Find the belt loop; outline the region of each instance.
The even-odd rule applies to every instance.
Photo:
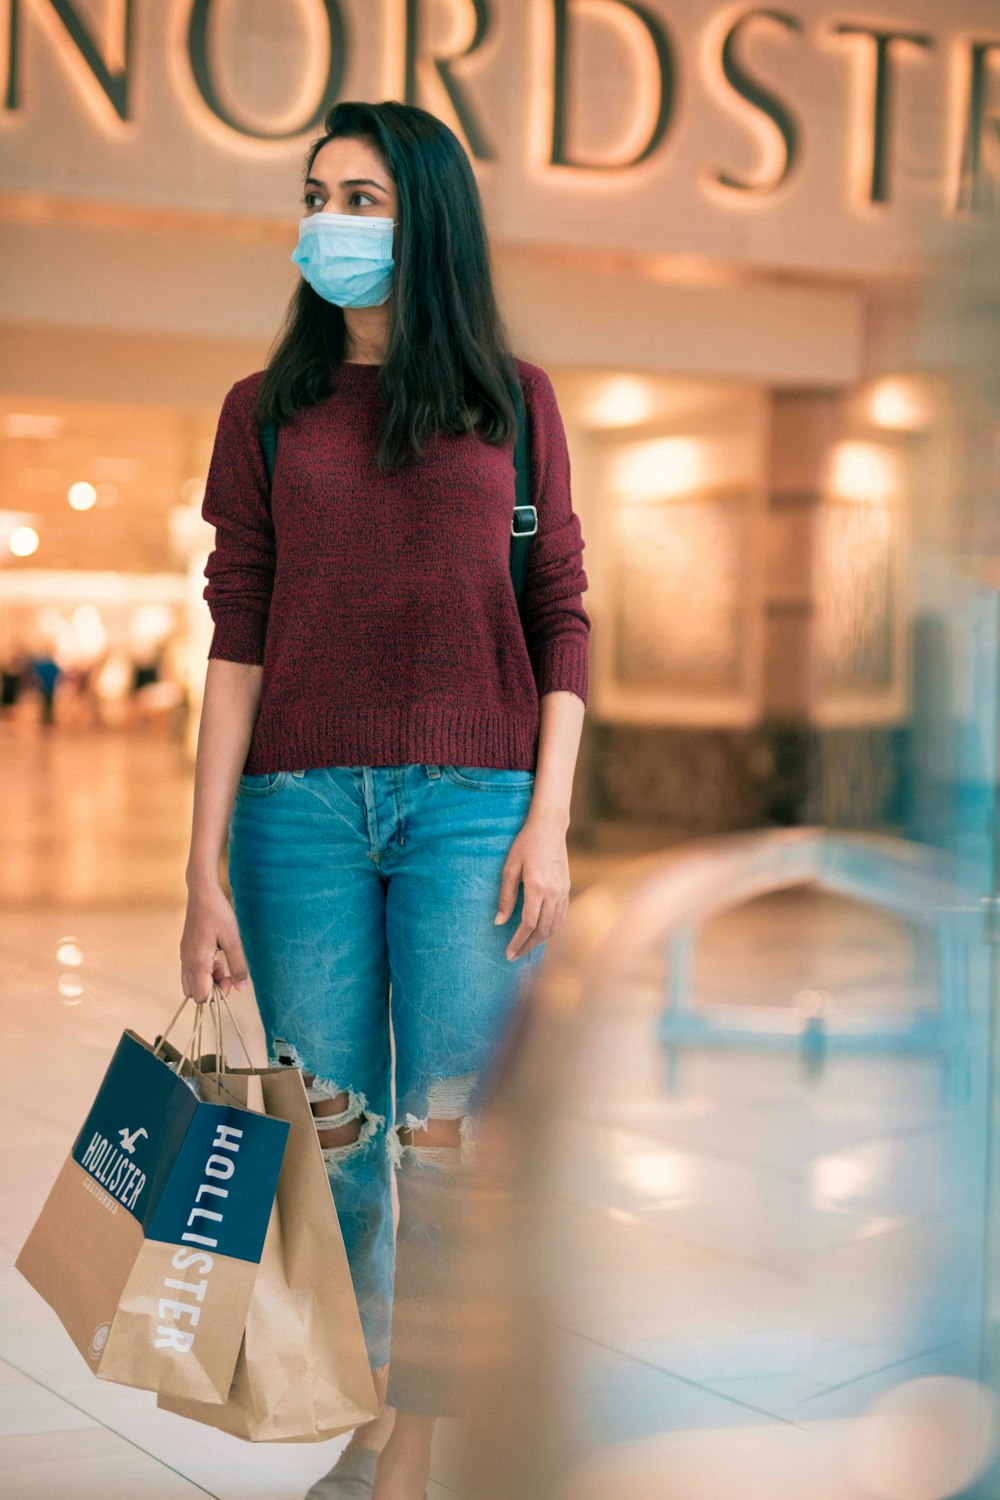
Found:
[[[435,764],[426,764],[425,769],[428,779],[440,779],[441,773],[439,765]]]

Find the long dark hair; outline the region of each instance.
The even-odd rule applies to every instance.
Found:
[[[381,469],[398,469],[411,455],[422,458],[424,441],[436,431],[461,432],[476,429],[485,441],[498,444],[514,441],[515,411],[510,386],[517,372],[496,297],[481,198],[469,159],[455,134],[440,119],[420,108],[391,100],[378,103],[342,101],[332,107],[324,122],[325,133],[311,142],[302,177],[309,176],[317,153],[330,138],[363,137],[379,153],[396,184],[399,206],[398,238],[389,311],[386,358],[378,376],[386,403],[375,460]],[[269,354],[256,399],[256,419],[281,423],[330,393],[348,341],[343,310],[324,299],[303,278],[291,298],[282,328]]]

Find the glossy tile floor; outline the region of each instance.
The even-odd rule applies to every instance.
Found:
[[[891,1393],[927,1391],[926,1378],[945,1379],[974,1452],[985,1428],[965,1399],[978,1390],[984,1216],[982,1099],[976,1093],[946,1098],[935,1057],[835,1057],[811,1071],[794,1051],[687,1050],[669,1072],[654,1037],[664,975],[638,974],[582,1042],[581,1063],[594,1087],[554,1108],[552,1222],[538,1231],[563,1394],[551,1425],[567,1481],[563,1500],[633,1496],[648,1500],[908,1500],[957,1493],[944,1469],[937,1490],[896,1475],[871,1427]],[[333,1461],[340,1446],[248,1445],[157,1410],[153,1396],[95,1380],[49,1310],[13,1269],[13,1260],[80,1125],[123,1027],[152,1035],[175,1007],[190,785],[172,744],[151,738],[39,735],[24,723],[0,728],[7,784],[24,790],[7,804],[0,836],[0,1017],[3,1027],[0,1174],[0,1493],[12,1500],[160,1500],[207,1494],[223,1500],[296,1500]],[[900,924],[834,899],[802,894],[756,903],[711,925],[696,975],[700,998],[788,1003],[804,990],[821,988],[839,1004],[934,1002],[923,952]],[[457,1493],[453,1432],[443,1423],[430,1495]],[[576,857],[575,889],[603,873],[600,859]],[[252,996],[242,998],[243,1015],[253,1028]]]

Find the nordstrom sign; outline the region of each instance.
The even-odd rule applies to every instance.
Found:
[[[482,66],[502,52],[503,74],[538,123],[531,136],[533,173],[558,173],[562,182],[620,181],[660,166],[665,178],[690,156],[677,148],[714,110],[731,129],[721,147],[707,127],[696,187],[704,199],[731,206],[776,202],[811,170],[811,144],[834,125],[844,138],[852,169],[839,192],[856,206],[893,204],[900,190],[899,163],[909,149],[901,99],[917,100],[916,115],[936,122],[923,173],[945,214],[955,216],[989,209],[1000,165],[1000,30],[961,30],[953,8],[918,5],[916,19],[896,19],[787,3],[715,7],[664,0],[365,0],[351,9],[339,0],[299,0],[296,24],[323,45],[301,49],[302,95],[277,125],[240,105],[224,82],[227,49],[252,43],[267,61],[267,32],[241,33],[241,0],[108,0],[98,25],[93,0],[8,0],[2,92],[5,129],[46,110],[48,100],[32,90],[32,62],[43,50],[55,56],[67,86],[84,94],[104,135],[127,134],[143,117],[149,70],[165,68],[186,115],[219,145],[243,149],[306,141],[338,97],[392,97],[433,109],[454,125],[476,163],[504,162],[506,134],[491,117],[489,91],[481,91]],[[818,53],[834,63],[839,102],[836,122],[828,108],[812,113],[806,79]],[[593,57],[601,31],[614,38],[614,76],[597,79],[580,58]],[[593,118],[616,91],[615,127],[606,140],[594,140]],[[154,54],[162,28],[152,12],[170,11],[170,56]],[[359,58],[379,60],[368,84],[358,87]],[[451,21],[452,42],[440,42],[442,15]]]

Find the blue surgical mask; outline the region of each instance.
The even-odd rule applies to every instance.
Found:
[[[385,304],[390,294],[393,265],[393,228],[396,221],[383,217],[320,212],[299,219],[299,241],[290,259],[298,265],[303,278],[326,300],[340,307],[360,308]]]

